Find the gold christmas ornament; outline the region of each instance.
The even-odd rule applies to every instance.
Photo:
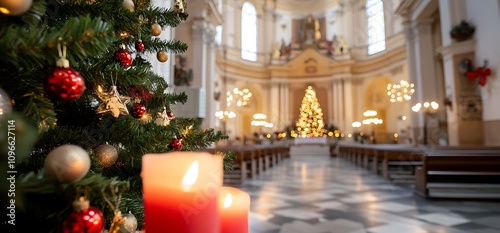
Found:
[[[0,0],[0,13],[8,15],[17,16],[23,14],[29,10],[31,8],[32,4],[32,0]]]
[[[165,51],[161,49],[161,50],[157,52],[157,59],[161,62],[166,62],[168,59],[168,55]]]
[[[159,36],[161,34],[162,30],[161,26],[156,22],[152,24],[151,27],[151,32],[153,36]]]
[[[123,7],[124,7],[130,11],[130,12],[134,12],[135,9],[133,8],[135,8],[134,3],[132,0],[124,0],[123,3]]]
[[[90,168],[91,163],[90,158],[88,154],[84,149],[79,146],[68,144],[57,147],[51,151],[47,156],[45,160],[43,168],[46,174],[60,182],[68,182],[77,181],[83,178],[88,172]]]
[[[184,5],[182,1],[183,0],[175,0],[174,8],[178,11],[182,13],[184,13]]]
[[[117,160],[118,156],[118,152],[116,148],[114,146],[106,144],[105,144],[98,146],[95,150],[95,155],[96,155],[98,159],[99,165],[105,168],[112,166]]]
[[[168,126],[170,123],[170,119],[167,112],[167,108],[165,107],[164,106],[162,112],[158,112],[157,115],[158,113],[157,119],[156,117],[155,122],[157,125],[164,126]]]
[[[117,86],[113,85],[110,92],[106,93],[102,90],[101,86],[98,86],[97,95],[102,102],[102,104],[98,108],[96,112],[100,114],[110,112],[113,116],[113,117],[117,118],[121,115],[128,115],[129,113],[126,104],[130,102],[131,98],[126,96],[121,95],[118,93]]]

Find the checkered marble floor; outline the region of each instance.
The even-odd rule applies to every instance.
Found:
[[[429,200],[413,195],[411,187],[392,184],[384,179],[341,159],[335,158],[312,158],[308,159],[287,159],[277,166],[269,170],[257,178],[248,180],[241,188],[251,195],[250,233],[500,233],[500,202],[444,201]]]

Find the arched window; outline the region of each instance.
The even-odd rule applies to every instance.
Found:
[[[256,10],[253,4],[249,2],[245,2],[243,5],[241,15],[241,57],[246,60],[253,61],[257,61],[257,15]]]
[[[218,25],[215,27],[216,31],[215,38],[215,42],[217,45],[221,45],[222,39],[222,29],[223,31],[222,25]]]
[[[383,4],[382,0],[367,0],[366,3],[367,23],[368,43],[367,41],[368,46],[367,51],[368,49],[368,56],[382,51],[386,49],[385,42],[385,34],[384,11]]]

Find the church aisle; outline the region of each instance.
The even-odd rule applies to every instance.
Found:
[[[286,160],[276,167],[269,170],[256,179],[249,180],[241,188],[251,195],[250,233],[389,233],[500,233],[500,202],[446,201],[437,201],[429,200],[413,195],[411,187],[394,185],[380,177],[338,158],[324,159],[315,159]]]

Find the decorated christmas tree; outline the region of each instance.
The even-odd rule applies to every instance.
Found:
[[[305,91],[305,95],[301,103],[299,119],[296,123],[299,138],[300,137],[318,137],[323,136],[324,127],[325,125],[323,119],[323,113],[317,98],[316,93],[312,87],[308,85],[308,87]]]
[[[0,135],[2,184],[0,188],[2,208],[7,211],[1,222],[2,232],[99,232],[104,229],[132,232],[143,227],[143,210],[141,170],[141,159],[144,154],[177,151],[197,151],[227,137],[217,130],[201,128],[202,119],[176,118],[170,107],[175,104],[184,104],[188,98],[185,93],[167,93],[168,78],[154,73],[147,55],[153,53],[161,63],[168,60],[167,52],[177,54],[187,50],[187,45],[180,41],[159,39],[162,29],[175,27],[188,18],[186,2],[177,0],[173,6],[156,7],[148,0],[0,0]],[[225,156],[226,165],[230,164],[230,158]]]

